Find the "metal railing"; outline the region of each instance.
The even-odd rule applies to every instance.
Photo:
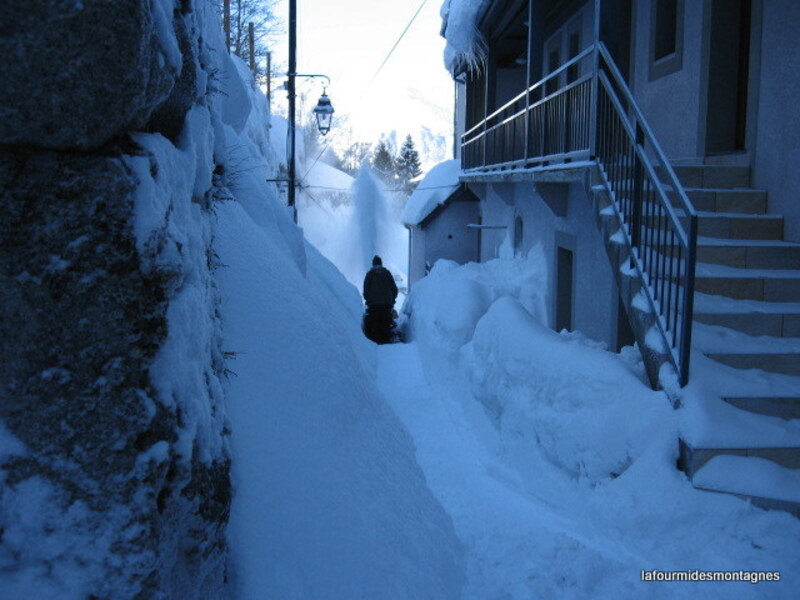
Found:
[[[681,386],[688,382],[695,276],[697,232],[697,214],[608,51],[601,42],[590,47],[493,113],[462,136],[462,166],[468,174],[562,163],[581,158],[593,158],[598,166],[604,186],[611,196],[625,242],[631,249],[631,267],[642,284],[641,289],[663,343],[663,349],[678,373]],[[568,73],[590,55],[594,62],[593,71],[558,89],[553,89],[561,74]]]
[[[590,47],[512,99],[462,136],[462,164],[465,170],[492,170],[533,166],[547,162],[556,162],[560,160],[586,158],[590,156],[590,115],[592,73],[580,77],[560,88],[555,89],[561,77],[565,76],[578,67],[594,50]]]

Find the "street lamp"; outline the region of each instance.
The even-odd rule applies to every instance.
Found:
[[[316,118],[319,131],[324,137],[330,130],[334,109],[324,88],[323,93],[313,111]]]

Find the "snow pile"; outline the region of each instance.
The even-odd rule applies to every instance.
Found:
[[[461,266],[450,260],[440,260],[435,263],[431,273],[416,284],[403,309],[409,320],[408,339],[421,339],[437,342],[453,352],[471,340],[477,324],[495,300],[507,295],[516,299],[530,312],[543,321],[547,314],[543,296],[540,292],[547,281],[545,260],[541,248],[537,246],[522,260],[501,258],[481,264],[471,263]]]
[[[405,305],[413,344],[383,348],[379,378],[394,407],[412,433],[428,483],[448,512],[466,549],[468,583],[463,598],[683,598],[794,598],[800,585],[800,522],[786,513],[762,511],[735,497],[698,491],[676,467],[681,411],[674,411],[666,394],[649,389],[638,351],[629,347],[617,355],[577,333],[555,333],[544,326],[541,292],[547,280],[539,250],[526,257],[459,266],[440,261],[413,290]],[[673,570],[780,571],[780,583],[649,583],[641,580],[641,570]],[[712,460],[708,487],[751,465],[744,458]],[[794,495],[796,480],[787,482],[785,470],[772,469],[772,485]]]
[[[472,343],[464,350],[463,362],[471,377],[473,393],[491,411],[499,426],[539,447],[552,463],[574,478],[595,481],[618,476],[641,454],[660,423],[670,420],[673,415],[662,394],[648,391],[627,364],[578,334],[561,335],[545,327],[516,301],[505,295],[496,301],[478,323]]]
[[[476,21],[484,0],[444,0],[440,13],[445,24],[444,35],[447,42],[444,53],[444,59],[446,68],[455,75],[462,67],[477,68],[485,61],[486,51],[486,46],[481,34],[478,29]]]
[[[458,189],[461,170],[460,159],[453,159],[436,165],[424,177],[409,199],[402,217],[403,224],[414,226],[418,225],[438,206],[442,204]]]

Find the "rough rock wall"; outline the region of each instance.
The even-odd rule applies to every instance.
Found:
[[[185,185],[171,185],[164,158],[181,152],[168,141],[179,139],[192,107],[203,110],[213,57],[201,32],[214,15],[202,1],[152,0],[31,1],[0,4],[0,82],[0,400],[0,596],[16,598],[220,598],[225,575],[225,528],[230,504],[229,461],[220,377],[224,369],[213,285],[208,199],[211,195],[211,172]],[[150,201],[160,222],[143,228],[136,213]],[[191,338],[183,332],[176,311],[193,310]],[[153,132],[164,148],[137,142],[135,131]]]

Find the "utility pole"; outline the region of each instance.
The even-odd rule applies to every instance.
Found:
[[[256,74],[255,44],[254,26],[254,22],[249,22],[248,27],[249,47],[250,69],[252,73],[255,80]]]
[[[297,213],[295,203],[296,184],[295,159],[295,87],[296,65],[296,27],[297,23],[296,0],[289,0],[289,69],[287,82],[289,122],[288,127],[289,142],[288,171],[288,205],[291,209],[294,221],[297,222]]]

